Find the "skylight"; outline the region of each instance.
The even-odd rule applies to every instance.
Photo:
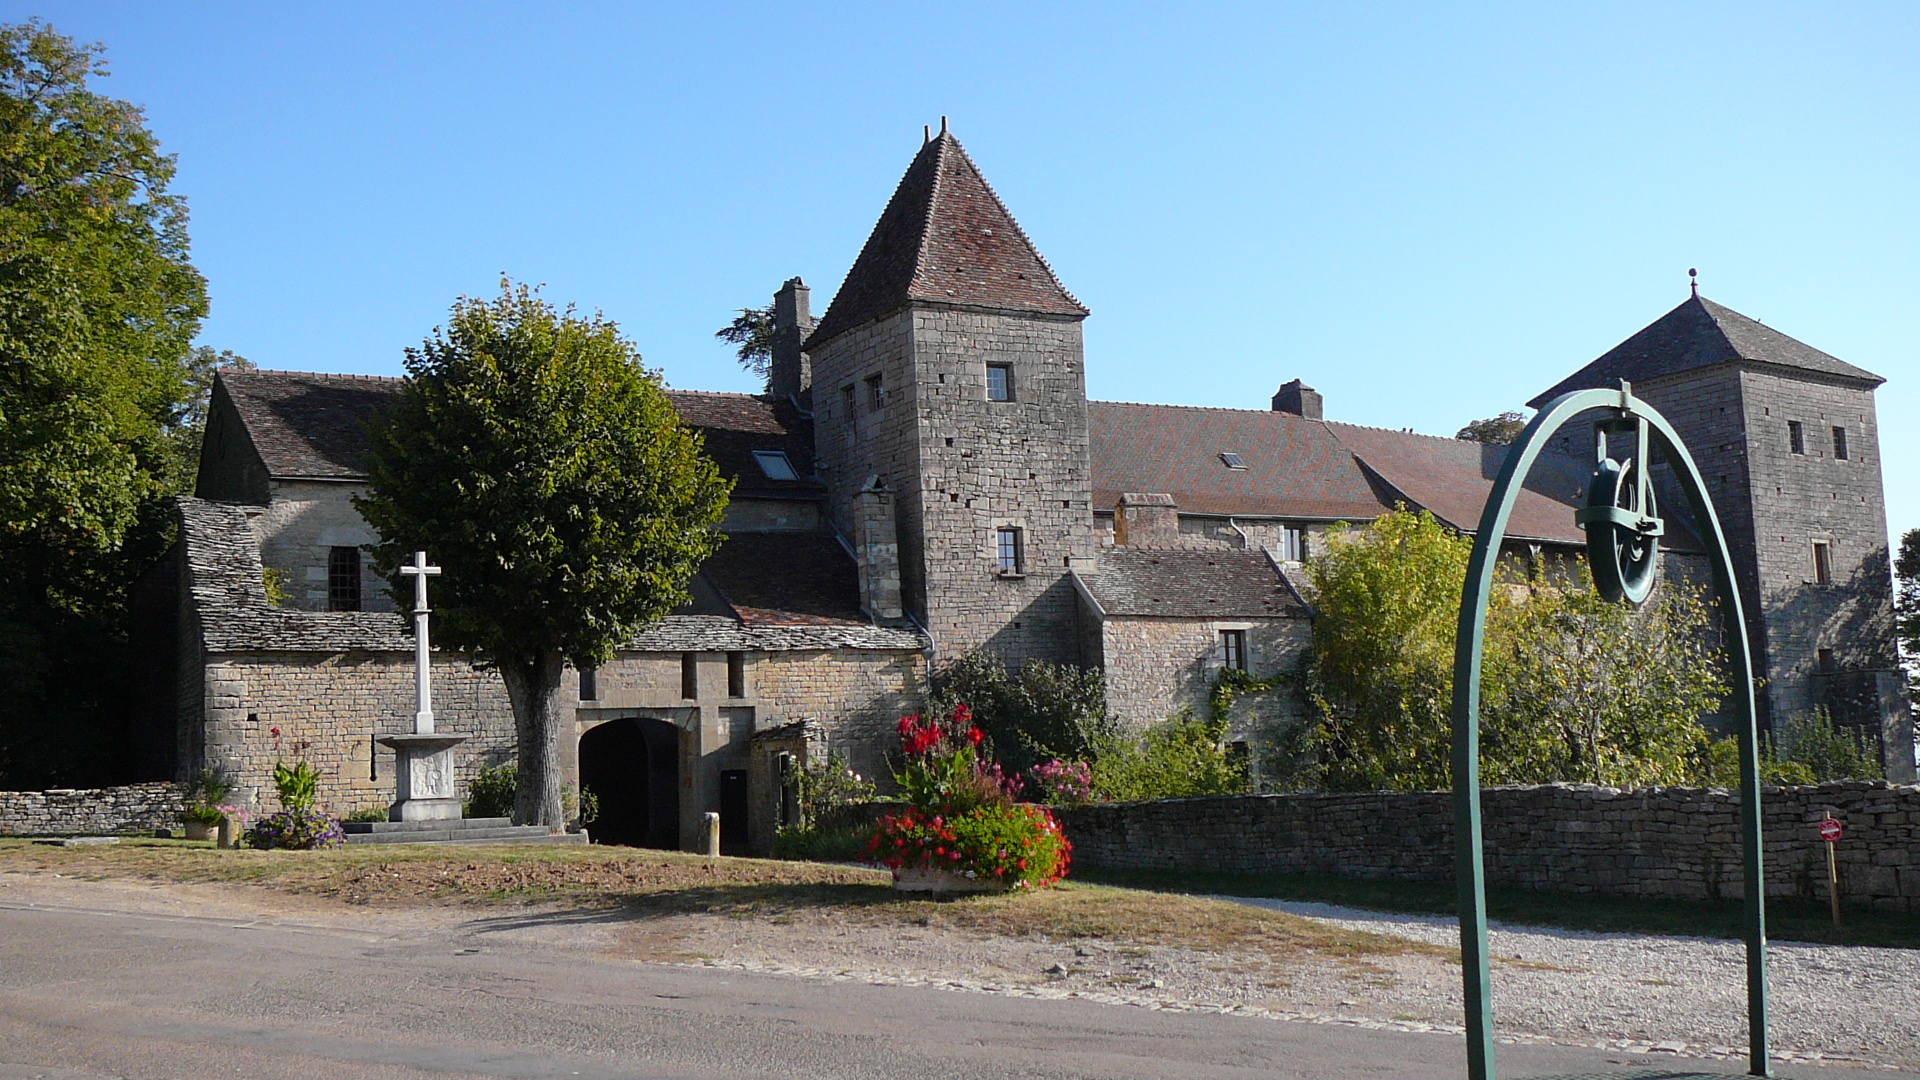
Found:
[[[757,463],[769,479],[780,481],[797,480],[797,473],[785,452],[777,450],[757,450],[752,452]]]
[[[1233,453],[1221,452],[1219,456],[1224,465],[1231,470],[1243,470],[1247,468],[1240,455]]]

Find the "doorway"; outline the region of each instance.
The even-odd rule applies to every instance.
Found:
[[[679,848],[679,728],[667,721],[649,718],[624,718],[603,723],[584,733],[579,744],[580,781],[599,801],[599,813],[588,829],[596,843],[674,849]]]

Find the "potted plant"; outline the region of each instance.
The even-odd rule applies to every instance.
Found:
[[[221,771],[204,768],[189,783],[184,794],[186,805],[180,815],[187,840],[208,841],[215,839],[220,821],[232,808],[223,803],[232,786]]]
[[[259,819],[244,833],[243,840],[247,846],[259,849],[281,849],[304,850],[337,846],[346,842],[340,820],[316,809],[318,771],[303,759],[291,766],[280,760],[274,767],[274,782],[282,810]],[[304,749],[307,744],[302,743],[295,751]]]
[[[866,861],[892,869],[897,889],[940,893],[1026,890],[1052,885],[1066,875],[1072,848],[1049,809],[1018,801],[1022,785],[1017,777],[1005,777],[997,764],[982,763],[978,751],[984,737],[964,703],[946,717],[907,716],[899,722],[903,764],[894,776],[911,808],[881,818],[866,847]]]

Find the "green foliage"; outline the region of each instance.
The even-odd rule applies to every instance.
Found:
[[[202,769],[188,783],[184,792],[185,807],[180,820],[216,826],[227,811],[224,803],[231,790],[231,783],[224,772],[214,769]]]
[[[1494,417],[1472,421],[1457,432],[1455,439],[1497,445],[1510,445],[1519,437],[1528,422],[1524,413],[1509,410]]]
[[[274,567],[263,567],[262,574],[263,589],[268,603],[275,606],[285,606],[291,597],[286,585],[284,572]]]
[[[1071,859],[1071,846],[1050,811],[1040,806],[1008,803],[981,806],[957,815],[941,815],[919,807],[883,818],[866,845],[865,860],[893,869],[920,868],[951,871],[969,879],[994,881],[1020,891],[1052,885],[1066,875]]]
[[[715,333],[716,337],[737,346],[736,356],[741,366],[762,380],[764,384],[770,385],[775,313],[774,305],[770,304],[763,308],[739,309],[731,323]]]
[[[1247,762],[1226,746],[1227,725],[1223,717],[1202,718],[1187,710],[1150,727],[1138,737],[1117,734],[1100,740],[1092,764],[1093,797],[1107,801],[1136,801],[1245,793],[1249,788]]]
[[[875,826],[870,819],[829,820],[813,825],[791,825],[778,828],[773,839],[771,852],[772,858],[806,861],[835,862],[857,862],[863,858]]]
[[[273,780],[280,805],[287,811],[307,811],[313,808],[317,797],[318,771],[304,759],[290,766],[283,761],[277,761],[274,767]]]
[[[512,813],[518,770],[513,762],[481,768],[469,786],[468,797],[463,808],[464,816],[470,818],[508,817]]]
[[[386,805],[371,805],[353,810],[341,819],[345,823],[371,823],[389,821],[390,811]]]
[[[562,661],[581,669],[606,663],[617,646],[688,600],[688,581],[724,539],[718,531],[730,489],[695,433],[682,426],[660,380],[612,321],[555,309],[527,288],[505,281],[493,301],[464,298],[453,306],[446,328],[407,353],[408,384],[372,433],[369,493],[354,503],[383,540],[373,548],[373,564],[403,608],[411,604],[412,583],[397,571],[418,550],[427,550],[445,573],[435,584],[436,641],[474,651],[501,670],[516,716],[522,785],[513,814],[521,823],[563,824],[558,761]]]
[[[1777,730],[1767,755],[1778,760],[1781,773],[1780,783],[1815,783],[1851,779],[1885,779],[1877,741],[1864,731],[1834,725],[1824,707],[1810,712],[1792,715]]]
[[[1116,730],[1107,712],[1105,677],[1099,669],[1029,660],[1015,674],[988,653],[974,652],[957,659],[935,678],[929,712],[946,715],[963,702],[970,709],[973,721],[986,735],[988,755],[1013,773],[1024,773],[1035,765],[1054,760],[1085,760],[1093,755],[1096,744]]]
[[[830,753],[828,759],[797,770],[792,778],[796,791],[799,821],[777,828],[772,845],[773,857],[821,861],[854,861],[860,858],[862,849],[872,830],[871,812],[865,809],[877,796],[877,785],[859,774],[840,756]]]
[[[94,92],[90,81],[107,75],[98,46],[82,46],[37,20],[0,27],[0,560],[8,569],[0,591],[0,683],[9,691],[0,709],[0,786],[111,781],[126,652],[127,587],[170,543],[171,519],[162,499],[180,483],[174,439],[188,394],[184,360],[206,309],[205,282],[189,263],[185,203],[167,190],[176,164],[161,152],[138,107]]]
[[[1903,660],[1907,670],[1910,695],[1916,707],[1920,707],[1920,673],[1915,666],[1920,660],[1920,529],[1912,529],[1903,534],[1894,563],[1896,587],[1894,602],[1896,615],[1896,631]]]
[[[287,809],[261,818],[243,834],[242,843],[255,849],[313,850],[344,845],[344,834],[339,820],[309,807]]]

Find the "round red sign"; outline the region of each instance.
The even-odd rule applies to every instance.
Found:
[[[1844,833],[1842,823],[1834,819],[1825,819],[1820,823],[1819,830],[1822,840],[1829,843],[1834,843],[1841,839]]]

